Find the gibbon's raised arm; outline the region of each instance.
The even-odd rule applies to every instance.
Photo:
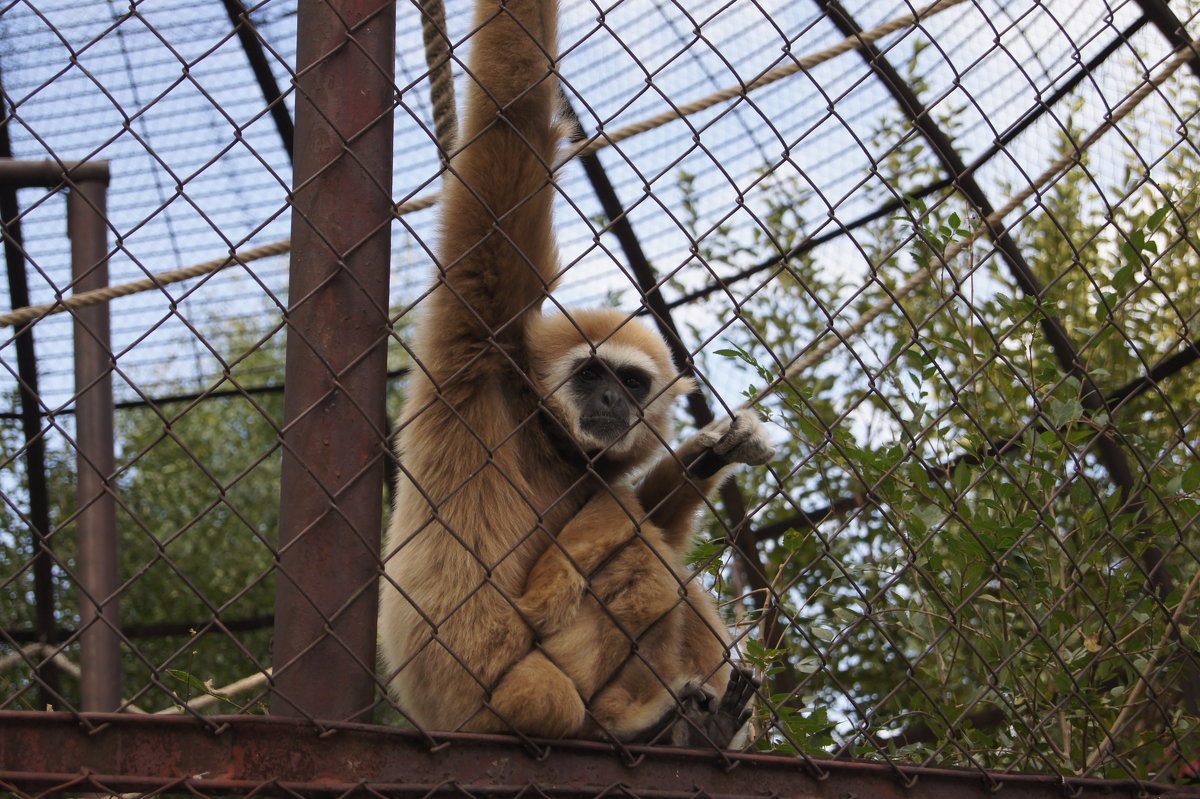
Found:
[[[523,345],[525,315],[538,312],[557,270],[556,251],[551,237],[552,165],[559,139],[554,124],[557,81],[554,72],[557,4],[551,0],[496,0],[478,3],[470,56],[459,151],[451,159],[442,196],[442,229],[437,287],[429,300],[438,329],[424,332],[438,338],[439,365],[451,374],[493,340],[509,351]]]

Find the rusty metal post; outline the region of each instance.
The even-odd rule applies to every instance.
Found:
[[[375,621],[382,507],[382,480],[387,426],[384,406],[388,317],[396,5],[388,0],[303,0],[299,3],[296,94],[296,128],[286,374],[272,713],[316,718],[369,720],[375,694]]]
[[[86,711],[117,711],[121,701],[121,675],[118,598],[118,548],[113,477],[115,471],[112,372],[109,305],[105,303],[74,311],[74,346],[75,350],[78,529],[81,630],[82,709]],[[73,290],[77,293],[108,286],[106,206],[106,180],[76,180],[67,197],[68,229],[72,244]]]

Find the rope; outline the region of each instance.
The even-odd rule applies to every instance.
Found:
[[[444,6],[441,0],[421,0],[420,4],[425,56],[431,81],[430,93],[433,108],[435,131],[439,148],[439,157],[444,167],[447,163],[457,135],[457,122],[453,76],[451,66],[451,48],[448,38]]]
[[[235,264],[243,264],[264,258],[289,252],[291,244],[290,238],[239,253],[127,283],[79,293],[47,304],[25,307],[0,316],[0,327],[18,326],[37,318],[107,302],[113,299],[153,289],[219,271]]]
[[[1017,193],[973,229],[969,236],[955,242],[941,254],[935,254],[936,263],[948,268],[951,261],[991,230],[998,229],[1007,216],[1079,163],[1080,156],[1133,111],[1180,68],[1200,52],[1200,38],[1177,51],[1157,76],[1151,78],[1121,104],[1071,152],[1058,158],[1024,189]],[[835,335],[802,357],[798,356],[785,366],[780,376],[765,387],[751,400],[741,405],[742,410],[755,405],[786,382],[811,368],[826,357],[841,343],[859,335],[875,319],[898,304],[901,300],[933,276],[934,268],[926,268],[915,273],[903,284],[895,289],[848,325],[836,331]]]
[[[783,66],[767,71],[748,84],[729,87],[698,100],[672,109],[609,133],[601,133],[565,154],[560,160],[560,165],[574,158],[590,154],[624,140],[709,108],[726,101],[747,95],[751,92],[801,71],[807,71],[842,54],[864,47],[900,30],[912,27],[926,18],[959,4],[965,0],[939,0],[908,15],[894,19],[859,35],[847,37],[840,43]]]
[[[560,159],[558,166],[568,160],[600,150],[634,136],[740,96],[803,70],[807,70],[845,53],[863,47],[966,0],[939,0],[913,13],[898,18],[785,66],[765,72],[749,84],[726,89],[579,145]],[[221,270],[236,263],[243,263],[290,251],[290,240],[282,240],[256,249],[121,285],[77,294],[49,304],[17,309],[0,317],[0,328],[19,325],[34,319],[156,288]],[[423,32],[430,71],[435,125],[440,154],[443,159],[453,146],[457,126],[448,41],[445,32],[444,8],[440,0],[421,0]],[[435,193],[398,204],[393,213],[400,216],[433,206],[438,199]]]

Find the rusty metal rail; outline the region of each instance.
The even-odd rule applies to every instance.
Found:
[[[440,795],[593,797],[611,794],[669,799],[673,797],[898,797],[918,794],[924,799],[985,799],[1003,788],[1004,796],[1031,799],[1142,797],[1200,798],[1197,787],[960,769],[899,767],[893,764],[732,753],[725,754],[663,747],[632,747],[619,751],[605,744],[575,741],[546,743],[545,751],[532,751],[506,736],[442,734],[432,739],[415,731],[356,724],[331,724],[324,734],[305,721],[276,717],[216,716],[202,720],[109,714],[17,712],[0,712],[0,789],[31,794],[49,790],[133,792],[251,793],[255,795],[377,795],[419,797]]]

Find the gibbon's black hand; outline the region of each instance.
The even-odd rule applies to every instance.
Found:
[[[726,748],[737,733],[749,720],[752,714],[751,702],[760,683],[749,671],[735,667],[731,672],[728,686],[716,711],[704,719],[702,739],[722,748]],[[702,745],[699,741],[692,745]]]
[[[737,667],[732,670],[724,695],[718,703],[709,687],[689,682],[679,693],[677,705],[666,713],[651,727],[636,737],[635,742],[695,748],[704,747],[727,748],[737,733],[748,721],[753,711],[749,705],[760,682],[747,670]]]
[[[711,477],[727,466],[741,463],[755,465],[766,463],[774,456],[775,450],[768,440],[766,432],[753,410],[741,410],[736,412],[730,420],[709,427],[699,433],[693,440],[694,444],[702,448],[698,458],[692,461],[688,467],[688,472],[696,478],[703,479]]]

